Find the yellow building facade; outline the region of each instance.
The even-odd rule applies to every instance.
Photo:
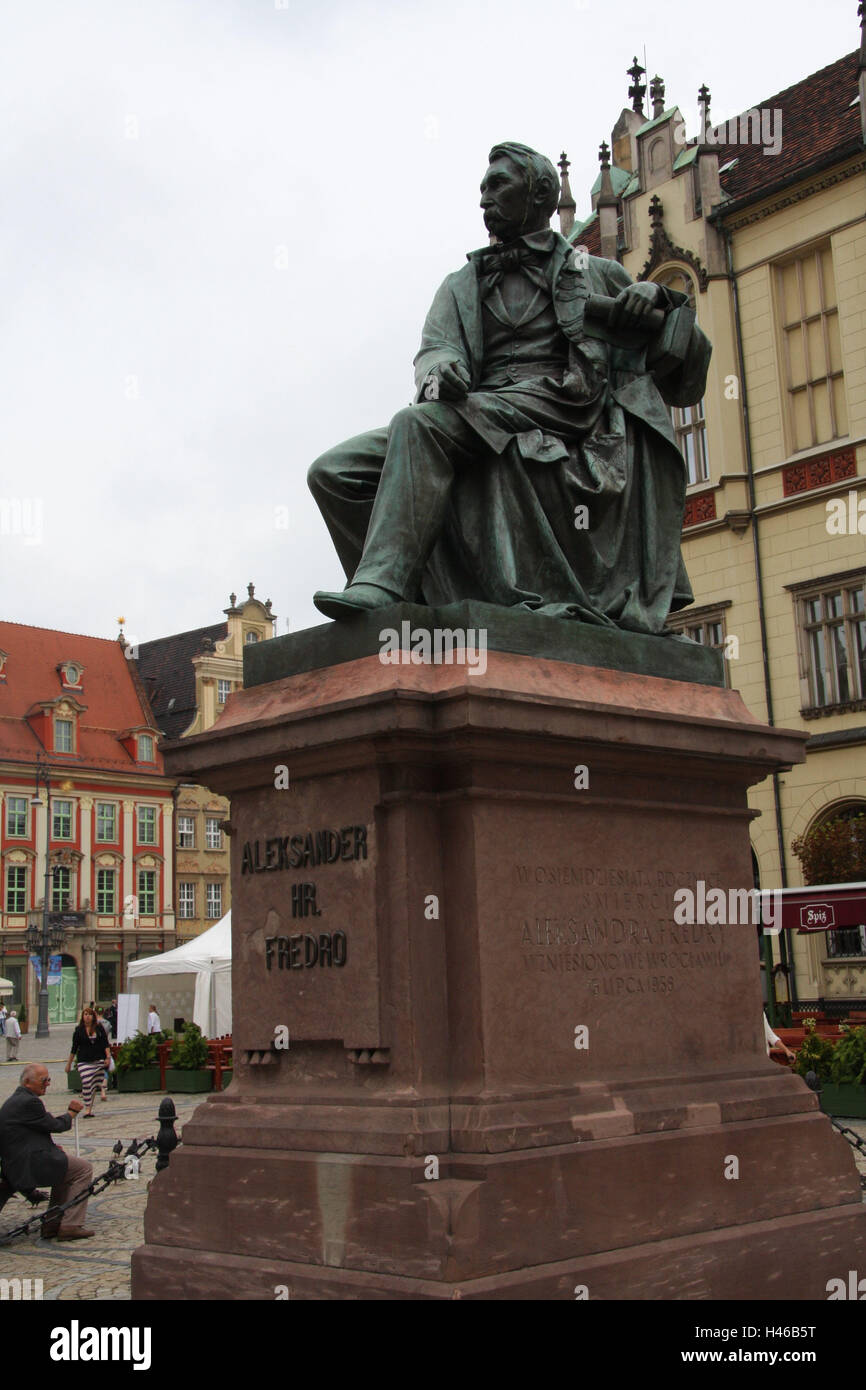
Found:
[[[574,227],[565,162],[560,225],[575,245],[620,260],[634,278],[658,281],[688,292],[714,350],[704,403],[672,416],[690,470],[682,548],[696,603],[670,619],[670,627],[724,650],[729,680],[755,717],[809,734],[806,762],[753,790],[752,842],[756,871],[763,889],[804,884],[792,841],[835,814],[866,812],[866,176],[866,41],[861,48],[721,126],[710,117],[711,93],[702,86],[691,140],[679,107],[665,107],[661,78],[651,83],[652,112],[643,110],[644,73],[631,69],[633,106],[623,111],[603,150],[590,219]],[[792,933],[774,943],[775,961],[793,968],[773,972],[779,1001],[842,1012],[866,1000],[866,926],[846,932]]]

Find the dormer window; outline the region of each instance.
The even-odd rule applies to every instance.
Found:
[[[249,629],[245,634],[244,640],[247,645],[255,644],[260,640],[258,632]]]
[[[67,689],[80,689],[84,670],[83,665],[71,660],[60,663],[59,668],[63,687]]]
[[[6,664],[8,660],[8,654],[4,651],[0,650],[0,683],[4,683],[7,679]]]
[[[54,718],[54,751],[60,753],[74,753],[74,744],[73,721],[65,718]]]
[[[150,763],[154,761],[154,741],[152,736],[147,734],[140,734],[137,739],[138,757],[138,761]]]

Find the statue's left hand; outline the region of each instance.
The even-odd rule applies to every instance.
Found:
[[[655,284],[643,282],[626,287],[616,298],[608,322],[610,328],[620,327],[626,329],[639,326],[644,317],[654,308],[659,307],[659,301],[661,297]]]

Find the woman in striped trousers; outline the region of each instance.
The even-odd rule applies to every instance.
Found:
[[[74,1060],[82,1081],[82,1097],[85,1105],[84,1118],[93,1116],[93,1102],[96,1089],[102,1085],[103,1076],[110,1057],[109,1041],[103,1026],[97,1022],[93,1007],[85,1007],[81,1019],[73,1034],[70,1055],[65,1068],[66,1074],[70,1072]]]

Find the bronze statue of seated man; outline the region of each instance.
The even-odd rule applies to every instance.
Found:
[[[466,266],[447,277],[434,298],[415,360],[417,401],[396,414],[388,427],[357,436],[323,455],[311,467],[308,480],[350,583],[343,592],[315,594],[321,612],[340,620],[403,600],[436,605],[470,599],[646,633],[660,633],[669,612],[688,605],[693,597],[679,551],[687,474],[666,406],[695,404],[703,396],[711,347],[680,294],[651,283],[635,283],[620,264],[576,250],[548,224],[559,199],[559,178],[551,162],[526,146],[507,142],[493,148],[481,186],[481,208],[495,244],[469,254]],[[679,355],[659,352],[656,344],[675,313],[680,314]]]

